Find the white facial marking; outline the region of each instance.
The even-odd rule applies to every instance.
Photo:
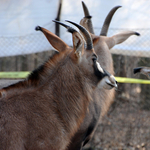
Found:
[[[144,68],[141,70],[145,73],[150,72],[150,69]]]
[[[112,74],[110,77],[111,84],[113,84],[116,88],[117,86],[116,81],[114,76]]]
[[[96,63],[97,67],[100,72],[104,73],[104,72],[99,63],[97,61]]]
[[[117,87],[116,81],[113,75],[112,75],[109,77],[107,76],[102,79],[98,85],[99,88],[102,88],[110,90],[111,89],[115,87],[116,89]]]
[[[150,79],[150,69],[148,68],[143,68],[140,72],[145,75]]]

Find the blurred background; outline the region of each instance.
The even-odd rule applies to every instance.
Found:
[[[0,72],[21,71],[31,71],[47,60],[49,56],[53,53],[54,48],[49,44],[43,34],[34,30],[37,25],[44,27],[61,37],[68,45],[72,46],[72,39],[71,34],[67,33],[65,28],[62,27],[58,28],[52,20],[57,19],[63,22],[66,20],[70,20],[78,23],[84,15],[81,3],[81,0],[28,0],[24,1],[20,0],[0,0]],[[100,123],[94,136],[90,143],[86,147],[86,149],[97,150],[141,150],[150,150],[150,84],[118,83],[119,88],[116,92],[115,100],[108,112]],[[150,1],[142,0],[115,0],[111,1],[107,0],[84,0],[92,16],[94,30],[96,35],[99,35],[105,18],[110,10],[115,6],[121,5],[122,7],[118,9],[113,18],[108,32],[108,36],[112,36],[123,31],[133,30],[140,33],[141,36],[132,36],[123,43],[115,46],[111,51],[114,63],[115,76],[120,77],[143,79],[148,79],[143,75],[133,75],[133,68],[140,66],[150,66],[150,9]],[[10,80],[0,79],[0,87],[5,86],[13,82],[17,82],[14,80]]]

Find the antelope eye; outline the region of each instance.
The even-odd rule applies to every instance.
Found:
[[[92,56],[92,60],[95,61],[97,61],[98,58],[96,54],[93,54]]]

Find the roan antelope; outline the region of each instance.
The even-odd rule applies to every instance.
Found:
[[[64,26],[72,33],[73,43],[73,48],[70,47],[58,37],[43,27],[38,26],[36,29],[42,31],[52,46],[58,51],[47,61],[41,66],[30,74],[28,78],[15,84],[11,85],[0,90],[0,150],[66,150],[72,138],[78,130],[88,110],[89,105],[95,96],[95,91],[98,88],[105,88],[110,89],[117,86],[114,76],[110,74],[104,69],[100,65],[97,60],[97,56],[94,50],[92,40],[90,35],[86,29],[80,25],[67,21],[78,27],[83,36],[74,29],[60,22],[54,21]]]
[[[109,27],[111,21],[113,16],[117,9],[121,7],[122,6],[117,6],[111,9],[111,10],[108,14],[105,20],[101,31],[100,36],[95,35],[91,19],[92,18],[89,12],[87,7],[83,1],[82,4],[84,12],[85,18],[81,19],[80,24],[86,28],[91,34],[91,35],[93,42],[94,49],[98,57],[98,61],[104,69],[108,71],[112,74],[114,74],[113,63],[112,57],[110,51],[111,48],[118,44],[122,43],[132,35],[136,35],[139,36],[140,34],[136,32],[132,31],[128,31],[120,33],[117,34],[111,37],[107,37],[107,34]],[[115,95],[115,91],[114,89],[107,91],[109,90],[101,89],[102,90],[97,89],[94,94],[93,101],[90,102],[89,107],[89,111],[87,111],[86,116],[78,131],[74,136],[68,148],[68,150],[79,150],[92,138],[95,131],[98,125],[99,121],[104,115],[108,110],[113,101]]]

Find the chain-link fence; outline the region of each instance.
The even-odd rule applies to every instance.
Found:
[[[136,150],[150,150],[150,89],[150,85],[143,84],[137,84],[119,83],[118,91],[116,91],[116,95],[115,100],[108,112],[101,122],[98,127],[95,135],[91,142],[87,145],[87,149],[104,150],[102,149],[117,150],[123,150],[127,149]],[[133,75],[133,68],[140,66],[150,66],[149,62],[150,62],[149,54],[150,50],[150,44],[148,41],[150,33],[150,29],[138,29],[138,31],[141,35],[141,37],[131,37],[126,41],[124,43],[120,44],[118,49],[122,53],[116,54],[112,54],[114,62],[115,77],[116,76],[133,78],[146,79],[146,77],[142,75]],[[45,49],[46,51],[44,52],[25,55],[5,57],[0,57],[0,71],[30,71],[38,66],[48,59],[52,52]],[[0,37],[1,41],[8,42],[8,46],[11,50],[11,44],[18,44],[16,43],[11,43],[11,38]],[[42,39],[38,39],[32,38],[32,34],[29,40],[36,40],[36,42],[39,46],[45,44]],[[109,34],[110,36],[116,33],[120,33],[120,29],[110,29]],[[137,43],[142,45],[144,51],[135,51],[135,47],[137,47]],[[25,43],[26,37],[20,37],[21,41]],[[5,50],[0,52],[5,54]],[[126,53],[125,50],[129,50]],[[134,54],[137,52],[139,54]],[[34,46],[35,45],[29,45]]]

